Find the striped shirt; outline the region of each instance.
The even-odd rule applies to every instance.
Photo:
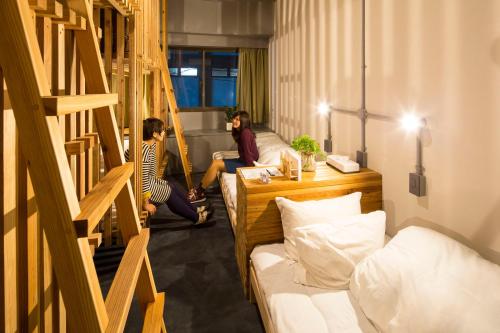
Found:
[[[166,202],[170,196],[171,192],[171,188],[167,181],[157,177],[156,143],[149,145],[145,143],[142,143],[142,194],[151,193],[151,201],[158,203]],[[128,148],[125,152],[125,157],[126,161],[129,161],[129,152]]]

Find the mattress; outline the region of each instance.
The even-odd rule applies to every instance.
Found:
[[[234,233],[236,232],[237,214],[236,205],[237,207],[237,194],[236,179],[236,175],[223,172],[219,176],[220,184],[230,221],[233,232]]]
[[[267,303],[272,321],[276,332],[286,333],[313,332],[317,333],[350,332],[376,333],[377,331],[365,316],[349,290],[332,290],[316,288],[301,285],[293,282],[294,262],[286,258],[283,244],[270,244],[256,247],[251,254],[251,258],[256,274],[259,286]]]

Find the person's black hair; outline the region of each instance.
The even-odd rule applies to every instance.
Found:
[[[159,134],[164,130],[164,125],[163,121],[157,118],[155,118],[151,117],[144,120],[143,121],[143,141],[152,139],[155,132]]]
[[[250,129],[255,138],[255,133],[253,132],[251,128],[251,124],[250,115],[245,111],[238,111],[233,114],[233,119],[238,116],[240,117],[240,124],[239,128],[232,128],[232,133],[233,139],[237,142],[239,142],[241,132],[246,128]]]

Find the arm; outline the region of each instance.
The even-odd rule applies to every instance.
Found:
[[[152,185],[152,176],[149,171],[150,169],[149,165],[152,163],[150,154],[148,150],[143,150],[142,169],[142,208],[152,214],[154,214],[156,210],[156,207],[150,203],[150,199],[152,195],[151,187]]]
[[[253,160],[251,152],[251,149],[254,138],[252,132],[248,130],[244,130],[241,134],[240,141],[239,143],[241,146],[243,154],[239,157],[246,163],[247,166],[253,166]]]

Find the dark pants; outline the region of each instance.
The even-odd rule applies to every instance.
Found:
[[[194,222],[198,222],[198,215],[197,210],[187,199],[185,194],[181,191],[173,184],[169,182],[169,186],[170,186],[172,190],[169,199],[165,202],[169,208],[172,212]]]

